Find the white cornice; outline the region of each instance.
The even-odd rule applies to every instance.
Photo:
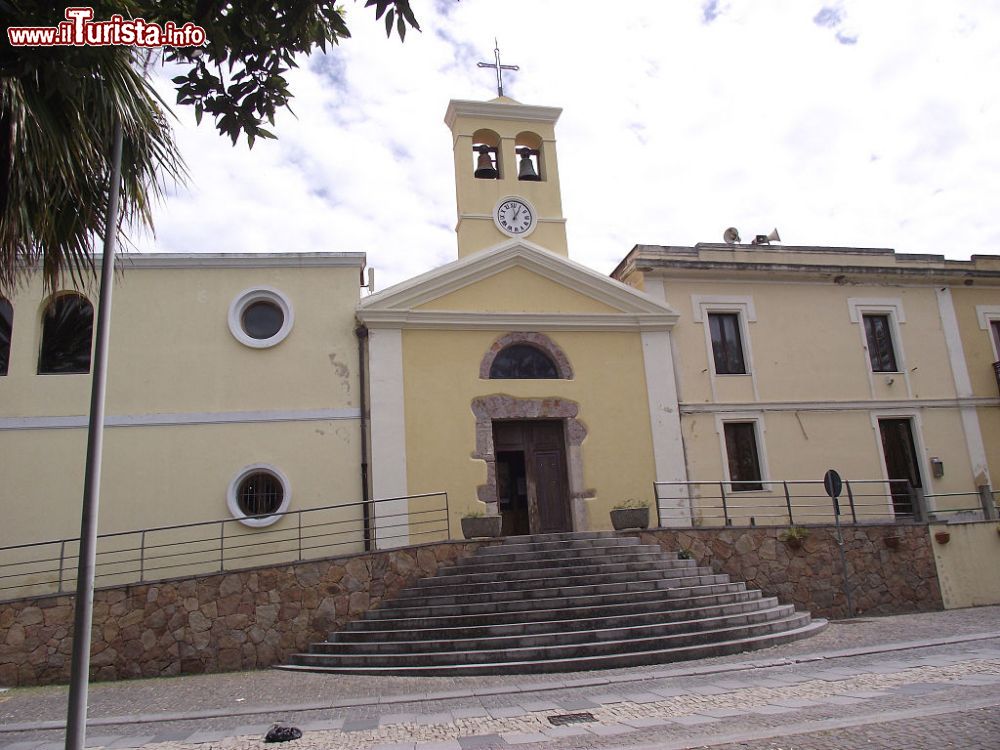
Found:
[[[669,307],[647,295],[571,260],[556,255],[526,240],[520,239],[505,242],[495,247],[455,261],[365,298],[358,306],[358,317],[365,322],[373,318],[372,312],[402,313],[508,269],[516,267],[522,268],[571,289],[584,296],[607,305],[622,314],[644,316],[661,316],[665,319],[676,320],[677,314]]]
[[[185,253],[181,254],[167,253],[123,253],[117,256],[118,265],[125,268],[220,268],[327,267],[348,267],[361,268],[365,267],[366,255],[362,252],[317,252],[315,253]],[[99,268],[103,257],[99,255],[94,259]]]
[[[369,328],[406,329],[487,330],[520,331],[632,331],[671,330],[679,317],[675,314],[640,314],[518,313],[491,313],[452,311],[424,311],[370,310],[359,313],[359,317]]]
[[[488,119],[519,120],[552,123],[556,123],[562,112],[562,108],[528,105],[516,103],[494,102],[486,102],[466,100],[451,100],[445,113],[445,122],[450,129],[457,118],[463,116]]]

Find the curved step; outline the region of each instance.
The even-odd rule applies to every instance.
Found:
[[[618,654],[558,659],[520,661],[501,664],[493,663],[409,666],[395,665],[382,667],[371,665],[356,667],[343,666],[333,667],[316,664],[296,664],[284,665],[276,668],[290,671],[409,676],[462,676],[564,672],[637,666],[656,663],[665,663],[727,655],[775,646],[810,636],[822,631],[827,625],[827,621],[820,619],[794,629],[748,638],[734,638],[686,646],[639,652],[623,651]]]
[[[795,613],[792,605],[776,605],[770,608],[744,613],[735,613],[671,622],[644,624],[633,623],[610,628],[585,629],[571,628],[562,631],[528,634],[494,635],[467,638],[443,637],[440,631],[419,631],[429,635],[428,639],[413,638],[403,641],[344,641],[338,640],[312,644],[311,653],[344,655],[379,654],[411,655],[417,653],[513,651],[530,648],[565,647],[620,641],[636,642],[641,639],[649,639],[761,624],[792,617]]]
[[[462,615],[438,615],[417,619],[409,617],[399,618],[379,618],[369,617],[349,623],[343,632],[348,632],[356,628],[373,631],[413,628],[414,623],[421,623],[421,627],[436,628],[470,627],[584,619],[603,615],[637,616],[698,608],[760,601],[762,597],[759,590],[746,591],[744,587],[727,593],[702,593],[685,597],[662,597],[648,601],[635,601],[624,599],[616,604],[601,604],[573,607],[561,607],[549,609],[519,610]]]
[[[628,580],[582,583],[569,579],[556,585],[551,578],[542,581],[537,578],[540,588],[519,588],[511,590],[483,585],[467,584],[465,590],[459,590],[449,594],[426,594],[421,590],[404,590],[393,602],[399,606],[443,606],[457,604],[471,604],[491,601],[496,602],[523,599],[584,596],[635,591],[647,591],[673,588],[716,575],[708,568],[693,568],[671,575],[671,571],[663,571],[659,577],[637,580]]]
[[[544,568],[532,568],[501,571],[489,571],[467,574],[439,571],[439,575],[419,580],[413,588],[421,588],[442,585],[453,585],[465,583],[483,583],[487,582],[528,580],[542,578],[549,580],[553,579],[552,570]],[[681,568],[697,567],[697,563],[692,560],[677,561],[673,560],[652,560],[640,562],[596,562],[584,565],[578,565],[568,569],[567,575],[598,575],[606,573],[622,573],[664,570],[674,567]]]
[[[557,632],[609,629],[638,625],[650,625],[694,620],[700,617],[715,617],[754,612],[780,606],[776,597],[754,598],[750,596],[753,592],[747,592],[747,597],[741,600],[714,604],[703,603],[700,599],[690,600],[695,606],[672,609],[651,608],[648,612],[635,611],[631,608],[620,607],[624,611],[607,613],[615,608],[591,608],[576,618],[564,619],[515,620],[507,623],[488,622],[472,623],[459,618],[452,624],[436,622],[417,621],[417,628],[411,620],[388,621],[396,624],[395,628],[365,629],[369,621],[361,620],[351,623],[351,627],[329,634],[328,641],[333,642],[430,640],[445,637],[454,639],[512,635],[530,635]]]
[[[609,605],[627,601],[647,601],[663,598],[681,598],[676,592],[703,586],[710,593],[723,593],[731,586],[735,590],[741,590],[743,583],[730,583],[726,575],[702,576],[696,580],[682,586],[644,591],[586,595],[572,598],[554,597],[539,599],[522,599],[506,601],[445,605],[437,607],[420,606],[400,607],[387,607],[369,611],[368,617],[374,619],[385,617],[400,618],[420,618],[433,616],[437,614],[448,615],[486,614],[536,609],[571,608],[580,606]]]
[[[747,640],[797,629],[808,625],[811,619],[807,613],[796,613],[789,617],[767,622],[680,633],[603,641],[494,649],[483,649],[447,652],[419,651],[407,653],[377,654],[326,654],[318,653],[296,654],[293,658],[294,663],[321,666],[438,666],[462,664],[495,664],[590,659],[600,657],[609,657],[626,652],[634,654],[652,651],[660,651],[730,640]]]

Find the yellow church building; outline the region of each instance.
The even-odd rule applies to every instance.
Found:
[[[1000,360],[1000,256],[955,261],[883,250],[732,243],[634,247],[609,278],[570,259],[560,193],[555,128],[561,110],[500,98],[487,102],[451,101],[445,119],[454,143],[458,260],[362,299],[363,253],[126,255],[115,296],[100,523],[102,535],[163,527],[162,540],[186,540],[184,526],[219,522],[223,548],[235,538],[283,531],[301,540],[303,511],[313,511],[344,538],[338,551],[361,551],[366,527],[379,548],[427,540],[416,519],[430,493],[447,493],[447,534],[455,535],[466,513],[501,514],[505,534],[608,529],[610,508],[626,500],[655,502],[654,521],[665,526],[788,523],[780,508],[832,466],[853,481],[867,519],[969,509],[995,514],[991,475],[1000,472],[1000,409],[994,363]],[[94,296],[89,289],[46,293],[37,281],[0,303],[0,458],[5,521],[0,536],[4,561],[19,561],[20,545],[52,540],[51,555],[68,555],[63,541],[79,533]],[[260,549],[234,556],[229,565],[260,563]],[[384,499],[370,518],[363,501]],[[190,557],[173,574],[192,568]]]

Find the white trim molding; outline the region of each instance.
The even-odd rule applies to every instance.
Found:
[[[147,414],[113,415],[106,418],[104,426],[112,428],[199,425],[245,424],[254,423],[356,420],[361,418],[361,410],[356,407],[335,409],[289,410],[222,412],[156,413]],[[85,429],[88,425],[88,415],[55,415],[51,416],[0,417],[0,430],[67,429]]]
[[[282,518],[282,514],[287,512],[291,499],[291,487],[286,475],[273,465],[265,463],[256,463],[245,467],[232,478],[227,489],[227,504],[230,514],[243,525],[254,528],[260,528],[272,525]],[[271,514],[264,516],[247,516],[240,507],[237,495],[240,483],[250,475],[258,472],[270,474],[278,480],[282,488],[282,501],[278,508]]]
[[[373,498],[404,498],[408,493],[403,355],[401,330],[388,328],[369,331],[371,481]],[[379,549],[409,545],[409,505],[407,499],[400,499],[374,505],[377,545]],[[395,518],[396,522],[389,521],[387,526],[377,524],[380,516],[384,518]],[[398,523],[398,519],[404,519],[403,525]]]
[[[228,310],[228,324],[231,334],[241,343],[251,348],[269,348],[277,345],[289,335],[294,324],[294,313],[290,300],[280,291],[272,287],[260,286],[243,290],[232,301]],[[279,309],[282,315],[282,324],[274,334],[266,338],[255,338],[246,331],[243,324],[243,315],[250,306],[261,302],[268,303]]]
[[[687,480],[686,466],[677,399],[675,375],[671,353],[670,333],[666,331],[642,331],[641,336],[651,431],[656,482],[683,482]],[[690,495],[686,487],[669,485],[662,490],[673,494],[669,497],[660,497],[658,501],[663,526],[692,526],[692,512]]]
[[[715,403],[691,402],[678,404],[681,414],[717,413],[727,413],[734,410],[752,410],[762,412],[816,411],[827,412],[850,411],[870,411],[874,409],[923,409],[938,408],[951,409],[985,407],[1000,407],[1000,398],[988,398],[978,397],[966,399],[922,399],[833,401],[743,402]]]
[[[971,398],[974,394],[968,369],[968,364],[962,343],[960,329],[950,288],[935,288],[943,332],[947,348],[957,396],[961,398]],[[970,460],[973,482],[977,487],[986,484],[991,484],[989,466],[977,410],[970,406],[963,406],[960,411],[963,429]],[[997,344],[990,328],[990,320],[1000,320],[1000,306],[977,306],[976,310],[981,328],[986,328],[996,357]]]

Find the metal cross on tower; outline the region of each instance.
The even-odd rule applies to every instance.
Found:
[[[495,63],[478,62],[476,67],[483,68],[494,68],[496,71],[498,96],[503,97],[502,70],[511,70],[515,71],[519,70],[519,66],[515,65],[502,65],[500,62],[500,55],[496,38],[495,39]]]

